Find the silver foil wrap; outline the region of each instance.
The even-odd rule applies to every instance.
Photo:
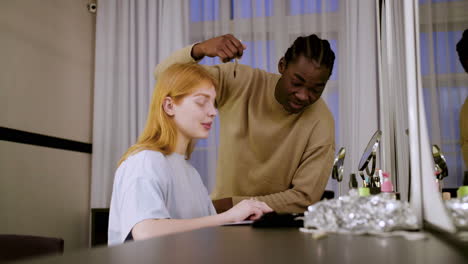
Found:
[[[445,201],[446,205],[447,208],[453,220],[455,225],[459,228],[464,229],[468,229],[468,196],[464,196],[466,197],[460,198],[452,199]]]
[[[348,232],[362,234],[362,233],[383,232],[387,232],[397,230],[411,230],[418,229],[418,221],[416,215],[407,202],[400,201],[393,198],[391,194],[385,193],[363,197],[359,196],[356,190],[351,190],[348,196],[342,196],[337,199],[327,200],[321,201],[308,207],[308,211],[305,212],[304,223],[304,228],[315,228],[331,232]]]

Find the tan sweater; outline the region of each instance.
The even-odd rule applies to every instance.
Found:
[[[205,66],[219,81],[220,87],[217,93],[217,99],[220,121],[220,140],[215,189],[211,195],[213,200],[232,197],[234,204],[252,197],[265,202],[278,213],[295,212],[304,212],[308,206],[320,199],[329,178],[335,151],[334,140],[334,119],[324,101],[320,99],[300,114],[287,113],[274,97],[274,89],[281,75],[270,73],[239,64],[234,78],[234,63]],[[155,76],[174,63],[194,62],[190,54],[192,45],[176,52],[156,67]]]
[[[461,147],[462,153],[466,169],[467,167],[468,169],[468,97],[467,97],[461,109],[460,114],[460,127]]]

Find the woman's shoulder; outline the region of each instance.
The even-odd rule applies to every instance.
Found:
[[[165,160],[165,155],[162,153],[158,151],[152,150],[142,150],[138,152],[129,156],[125,162],[132,163],[139,163],[144,162],[142,163],[151,162],[164,162]]]
[[[143,193],[140,195],[145,195],[144,192],[161,188],[161,190],[166,190],[169,182],[169,175],[170,171],[166,163],[164,154],[157,151],[147,150],[143,150],[129,156],[125,161],[120,164],[115,174],[113,192],[118,193],[121,195],[125,195],[129,190],[135,193]]]
[[[142,150],[130,156],[122,163],[120,167],[126,171],[130,172],[141,171],[135,175],[139,177],[147,175],[156,174],[162,175],[166,174],[167,170],[169,169],[167,160],[164,154],[158,151],[152,150]]]

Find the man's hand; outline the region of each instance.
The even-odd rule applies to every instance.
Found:
[[[235,58],[240,58],[243,54],[243,52],[247,47],[241,43],[241,41],[236,38],[231,34],[227,34],[206,40],[193,46],[191,53],[192,57],[196,60],[201,60],[204,56],[213,57],[219,57],[222,62],[227,62]]]

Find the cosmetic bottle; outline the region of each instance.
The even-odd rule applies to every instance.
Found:
[[[397,198],[395,193],[394,190],[393,184],[390,178],[390,174],[386,172],[383,172],[382,174],[382,178],[383,182],[381,184],[381,192],[389,195],[393,198],[395,199]]]
[[[357,180],[356,175],[355,173],[351,173],[350,175],[349,186],[350,189],[356,189],[358,188],[358,184]]]
[[[370,196],[371,192],[370,194],[370,189],[367,187],[359,187],[358,190],[359,196],[366,197],[366,196]]]
[[[460,186],[457,191],[457,198],[462,198],[468,195],[468,171],[465,171],[464,174],[463,182],[463,186]]]
[[[383,181],[381,185],[381,191],[386,193],[393,192],[393,185],[390,179],[390,177],[389,173],[385,172],[383,172],[382,175]]]
[[[381,178],[382,170],[378,169],[372,177],[370,177],[370,183],[369,187],[370,189],[370,193],[373,195],[381,193],[381,185],[382,181]]]

